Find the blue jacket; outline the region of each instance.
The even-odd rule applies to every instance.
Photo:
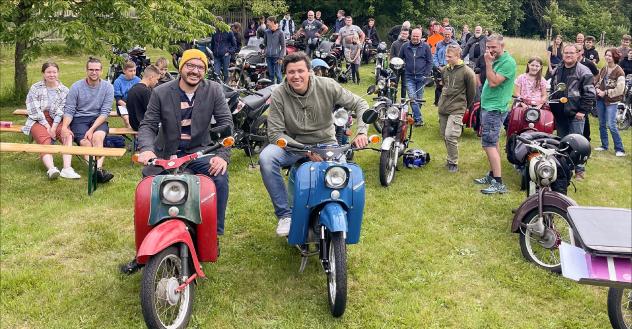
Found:
[[[214,56],[223,56],[227,53],[233,52],[237,47],[237,43],[233,33],[229,31],[230,32],[221,32],[217,31],[212,37],[211,44],[211,50]]]
[[[447,60],[446,62],[445,56],[447,48],[448,45],[453,44],[458,46],[458,42],[453,39],[452,38],[450,42],[446,44],[445,41],[441,41],[436,44],[436,49],[435,53],[433,57],[433,62],[434,66],[435,66],[441,67],[447,65]]]
[[[416,75],[422,75],[426,77],[430,77],[432,68],[432,57],[431,48],[426,43],[422,42],[418,45],[414,45],[409,41],[402,45],[400,52],[398,57],[402,58],[405,63],[404,73],[409,76]]]

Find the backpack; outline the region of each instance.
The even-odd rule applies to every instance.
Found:
[[[113,148],[125,148],[125,138],[121,136],[117,136],[107,135],[104,141],[104,147]]]

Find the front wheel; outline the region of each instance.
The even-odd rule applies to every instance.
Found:
[[[347,292],[347,280],[346,257],[346,242],[343,236],[343,232],[334,232],[329,235],[328,243],[329,271],[327,274],[328,282],[328,291],[330,310],[334,317],[338,317],[342,316],[346,308]]]
[[[250,133],[253,135],[262,136],[266,139],[263,141],[251,141],[249,146],[244,149],[246,155],[251,156],[255,154],[259,154],[269,143],[267,136],[267,126],[268,128],[267,120],[267,116],[262,115],[256,119],[251,128]]]
[[[529,212],[522,220],[521,234],[519,240],[521,251],[524,257],[528,260],[547,270],[557,273],[561,273],[561,266],[559,250],[559,246],[562,241],[570,244],[569,228],[571,227],[568,218],[567,210],[554,206],[544,206],[543,211],[543,222],[545,229],[545,234],[541,237],[531,230],[527,229],[526,225],[535,224],[538,220],[538,209],[536,208]]]
[[[614,329],[628,329],[632,328],[632,289],[628,288],[610,288],[608,294],[607,302],[608,314],[611,324]]]
[[[623,119],[619,121],[618,119],[617,121],[617,125],[619,130],[627,130],[630,126],[632,123],[632,114],[629,113],[631,112],[626,112]]]
[[[157,328],[162,329],[171,328],[178,329],[186,327],[191,316],[194,297],[194,283],[189,284],[180,292],[176,292],[176,288],[184,282],[182,270],[182,260],[179,256],[178,249],[174,246],[172,246],[151,257],[143,272],[140,295],[142,311],[144,319],[148,327],[152,329]]]
[[[381,184],[386,187],[390,185],[394,179],[395,173],[398,157],[398,148],[392,145],[390,149],[381,151],[380,162],[380,170],[379,174]]]

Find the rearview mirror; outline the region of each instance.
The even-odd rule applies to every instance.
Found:
[[[377,121],[378,117],[378,112],[372,109],[369,109],[364,112],[362,116],[362,120],[367,124],[372,124]]]
[[[210,131],[211,140],[216,141],[223,139],[232,135],[232,129],[230,125],[223,125],[225,126],[220,126],[212,127]]]

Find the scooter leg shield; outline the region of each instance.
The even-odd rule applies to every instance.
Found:
[[[328,231],[333,232],[347,232],[347,213],[344,209],[340,203],[330,202],[325,205],[319,214],[319,218],[320,224],[326,227]]]
[[[199,277],[205,277],[198,259],[195,247],[185,224],[179,220],[167,220],[152,229],[146,236],[137,252],[136,259],[139,264],[146,264],[149,258],[170,246],[177,243],[185,243],[188,247],[191,253],[191,258],[193,261],[195,270]]]

